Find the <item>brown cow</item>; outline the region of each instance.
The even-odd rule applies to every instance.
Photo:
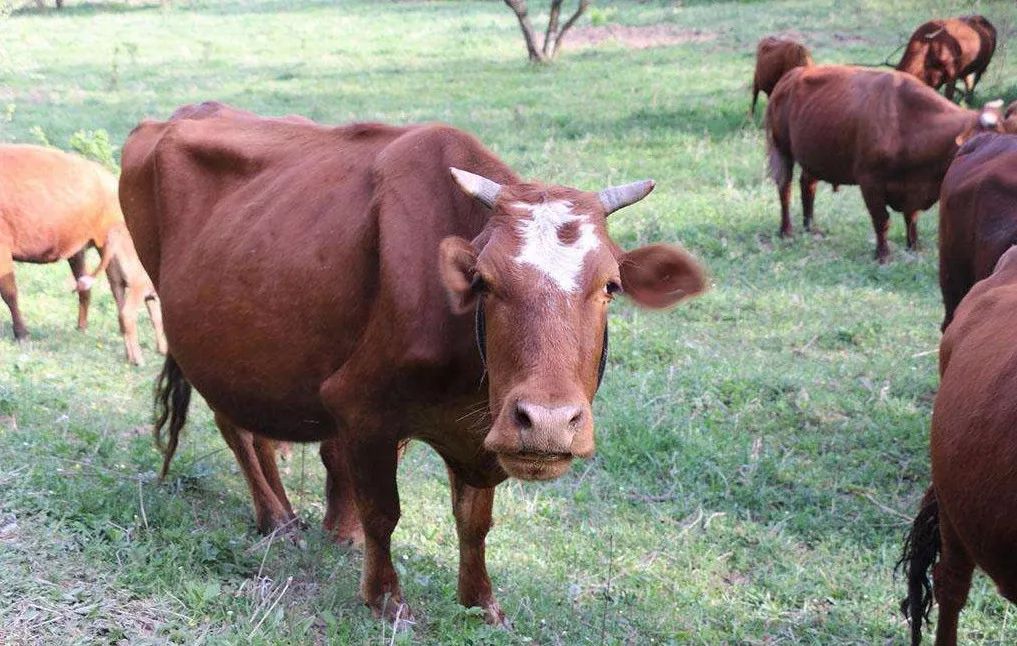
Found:
[[[409,616],[391,560],[390,537],[400,515],[396,479],[398,445],[411,437],[432,445],[447,463],[460,548],[459,601],[483,608],[488,622],[504,622],[486,570],[483,545],[491,523],[494,486],[509,476],[535,481],[565,474],[574,458],[593,454],[592,401],[606,357],[607,306],[621,292],[643,307],[664,308],[706,289],[702,270],[681,248],[657,244],[624,253],[607,235],[606,215],[644,197],[654,186],[646,181],[596,192],[523,181],[470,135],[445,125],[390,126],[369,123],[331,127],[224,112],[200,118],[142,122],[124,147],[121,201],[140,256],[161,295],[171,349],[159,394],[169,421],[170,450],[184,422],[191,384],[205,397],[221,428],[244,429],[274,440],[321,441],[329,480],[328,515],[363,527],[365,552],[361,594],[375,613],[393,621]]]
[[[882,264],[890,258],[886,235],[889,225],[887,206],[905,214],[908,249],[917,246],[917,211],[927,209],[938,200],[940,183],[960,143],[979,130],[1011,128],[1017,124],[1003,121],[999,101],[988,104],[980,111],[962,109],[912,77],[901,72],[832,65],[792,69],[781,79],[771,96],[766,115],[770,173],[778,187],[781,206],[781,236],[792,235],[789,207],[793,166],[796,161],[802,168],[801,179],[804,228],[811,230],[816,183],[821,180],[834,184],[859,184],[877,236],[876,257]]]
[[[946,315],[941,327],[945,330],[952,320],[955,309],[974,284],[990,275],[1000,256],[1017,242],[1017,136],[987,133],[975,137],[962,146],[944,178],[941,193],[939,233],[939,277]]]
[[[117,200],[117,179],[99,164],[54,149],[27,145],[0,145],[0,293],[11,312],[15,339],[21,340],[29,336],[19,308],[13,262],[51,263],[61,259],[68,260],[75,278],[79,301],[78,329],[86,328],[92,284],[99,272],[106,271],[117,305],[119,321],[128,360],[139,365],[142,360],[136,325],[137,311],[143,300],[148,305],[160,352],[165,352],[165,344],[155,292],[136,255]],[[101,262],[91,273],[85,273],[85,251],[93,246],[99,251]]]
[[[939,605],[936,639],[937,646],[951,646],[957,643],[958,617],[966,601],[974,568],[979,567],[993,579],[1003,597],[1017,604],[1017,473],[1014,467],[1017,451],[1015,395],[1017,391],[1017,346],[1014,342],[1014,322],[1017,318],[1017,248],[1012,247],[1001,256],[992,274],[974,286],[958,307],[953,321],[945,332],[940,345],[941,384],[934,404],[931,435],[932,485],[925,494],[900,561],[908,580],[908,595],[900,607],[911,621],[912,645],[920,644],[923,617],[927,620],[933,601],[927,572],[932,569],[935,599]]]
[[[924,83],[936,90],[945,85],[947,98],[953,99],[955,82],[963,80],[969,98],[992,58],[996,45],[996,29],[984,16],[973,15],[926,22],[917,28],[910,38],[901,60],[896,69],[914,76]]]
[[[766,36],[760,40],[757,46],[755,71],[752,90],[751,114],[755,114],[756,107],[759,91],[764,92],[768,98],[773,89],[782,76],[788,71],[796,67],[813,65],[813,60],[809,51],[806,46],[790,38],[781,36]]]

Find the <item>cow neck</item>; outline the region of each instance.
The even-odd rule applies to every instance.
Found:
[[[487,370],[486,345],[486,320],[484,310],[484,295],[480,294],[477,299],[477,304],[475,312],[475,339],[478,351],[485,374]],[[606,368],[609,346],[609,326],[605,324],[602,347],[602,352],[598,364],[597,390],[599,390]]]

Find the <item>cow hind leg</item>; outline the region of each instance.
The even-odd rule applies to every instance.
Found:
[[[461,604],[467,607],[479,607],[483,609],[487,623],[499,626],[508,626],[508,622],[494,595],[492,585],[486,568],[485,549],[486,536],[492,525],[492,512],[495,488],[478,488],[470,486],[455,474],[452,468],[448,467],[453,511],[455,518],[459,543],[460,557],[458,581],[458,598]]]
[[[156,341],[157,351],[164,356],[168,351],[168,343],[165,335],[161,310],[161,305],[158,297],[154,294],[150,294],[145,297],[145,303],[154,332]]]
[[[967,600],[975,565],[972,559],[968,556],[947,517],[940,512],[939,525],[940,529],[941,547],[940,559],[933,568],[934,593],[939,609],[936,632],[936,646],[956,646],[959,615]]]
[[[355,502],[352,482],[340,444],[337,440],[328,440],[320,444],[320,456],[326,470],[326,513],[323,522],[324,529],[333,536],[338,543],[364,545],[364,531]]]
[[[87,328],[88,320],[88,315],[91,297],[91,290],[83,290],[77,289],[79,305],[77,329],[83,331]],[[76,286],[78,283],[78,279],[85,275],[86,271],[85,266],[85,256],[86,250],[83,249],[68,258],[68,263],[75,281]]]
[[[918,239],[917,221],[919,213],[915,211],[904,214],[904,218],[906,227],[906,239],[907,249],[914,251],[920,250]]]
[[[123,338],[127,360],[132,364],[139,366],[144,364],[143,355],[138,337],[137,322],[138,311],[143,299],[143,294],[135,288],[128,287],[125,296],[118,305],[118,317],[119,325]]]
[[[219,412],[215,412],[215,421],[224,439],[234,454],[251,492],[255,514],[256,523],[259,531],[266,534],[286,528],[297,520],[283,492],[281,500],[279,494],[282,486],[275,468],[274,447],[270,440],[256,436],[249,431],[239,427]]]
[[[777,186],[780,201],[781,217],[781,224],[779,232],[780,237],[792,237],[793,229],[790,216],[790,209],[791,187],[793,171],[793,161],[789,158],[783,156],[773,148],[770,154],[771,173]]]
[[[0,296],[8,307],[10,311],[12,319],[13,332],[15,339],[19,341],[23,340],[29,335],[23,320],[18,304],[18,296],[14,273],[13,256],[9,247],[0,245]]]
[[[876,245],[875,258],[881,264],[885,264],[889,259],[890,255],[887,240],[887,234],[889,226],[889,216],[884,192],[878,185],[862,184],[861,188],[864,201],[871,217],[873,227],[876,237]]]
[[[817,185],[818,181],[803,169],[800,176],[800,182],[801,196],[803,207],[803,225],[807,232],[814,232],[813,226],[814,204]]]

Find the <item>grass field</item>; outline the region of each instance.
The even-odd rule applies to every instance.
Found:
[[[591,189],[649,176],[659,186],[648,200],[611,218],[612,233],[624,247],[660,240],[681,242],[709,267],[714,287],[706,296],[666,314],[647,314],[619,301],[612,315],[612,355],[596,406],[599,454],[550,485],[508,482],[499,488],[487,561],[514,632],[495,631],[455,603],[456,545],[443,465],[426,445],[413,445],[400,471],[403,516],[393,540],[405,591],[420,621],[411,634],[394,635],[355,598],[362,556],[331,544],[321,530],[323,475],[315,447],[296,447],[284,470],[291,497],[309,528],[298,539],[266,540],[255,532],[246,486],[202,402],[196,406],[168,482],[155,480],[159,459],[148,433],[151,386],[159,365],[150,328],[143,328],[147,367],[125,365],[108,288],[101,288],[87,333],[74,331],[76,300],[67,290],[67,265],[17,267],[22,303],[33,341],[15,346],[5,307],[0,312],[0,643],[378,643],[845,644],[903,643],[907,630],[896,608],[903,588],[891,575],[905,528],[928,481],[927,435],[942,311],[936,277],[936,208],[920,218],[921,252],[905,253],[900,216],[892,223],[893,261],[882,268],[872,260],[873,234],[857,188],[820,189],[815,212],[824,236],[801,235],[779,240],[777,194],[765,176],[763,132],[746,118],[755,41],[766,32],[794,30],[812,47],[818,62],[879,63],[918,23],[935,16],[982,12],[1000,28],[1002,45],[978,93],[978,101],[1017,97],[1010,43],[1017,26],[1014,3],[927,0],[599,2],[595,20],[633,26],[664,25],[679,43],[639,50],[616,43],[568,48],[552,67],[530,67],[513,16],[501,2],[179,1],[175,7],[70,2],[64,12],[24,10],[0,21],[0,141],[33,142],[40,132],[63,148],[76,130],[106,129],[117,148],[141,117],[166,117],[179,104],[213,98],[267,114],[298,113],[323,122],[443,120],[473,132],[523,175]],[[1014,613],[979,575],[960,624],[964,644],[1017,644]]]

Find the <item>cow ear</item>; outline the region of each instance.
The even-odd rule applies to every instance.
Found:
[[[476,270],[477,253],[470,242],[460,237],[452,236],[442,240],[439,249],[439,267],[442,281],[447,291],[451,309],[456,315],[465,313],[475,306],[478,291],[474,287],[474,278]]]
[[[654,244],[625,253],[619,262],[623,292],[640,306],[655,309],[670,307],[685,299],[703,293],[708,287],[704,271],[694,258],[681,248],[673,245]]]

